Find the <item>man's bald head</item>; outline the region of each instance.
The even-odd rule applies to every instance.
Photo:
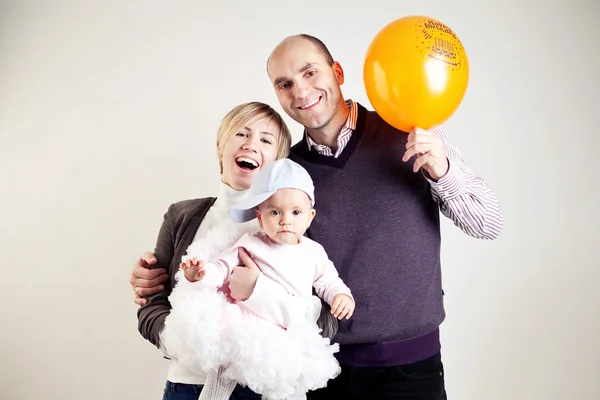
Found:
[[[305,33],[287,37],[277,45],[271,54],[267,62],[267,72],[281,106],[292,119],[303,125],[309,134],[318,135],[329,135],[331,131],[339,131],[347,117],[348,111],[340,87],[344,81],[344,74],[341,65],[334,60],[326,46],[318,39]]]
[[[279,43],[274,49],[269,56],[267,60],[267,71],[269,74],[269,63],[273,56],[281,53],[288,49],[293,48],[298,42],[307,41],[314,45],[320,54],[324,57],[327,64],[331,66],[335,62],[329,50],[325,44],[319,39],[313,36],[306,34],[298,34],[296,35],[288,36]]]

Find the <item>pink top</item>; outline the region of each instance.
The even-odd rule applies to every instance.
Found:
[[[306,237],[302,237],[299,244],[281,244],[274,241],[261,231],[243,234],[236,243],[213,260],[205,260],[206,275],[201,282],[219,287],[223,285],[235,267],[241,264],[238,255],[238,248],[242,247],[247,250],[261,271],[254,292],[248,300],[239,303],[263,318],[279,325],[287,327],[296,322],[304,322],[314,310],[314,303],[312,303],[313,287],[319,297],[331,305],[334,296],[341,293],[352,297],[350,290],[340,278],[335,267],[320,244]],[[283,290],[301,301],[291,301],[286,305],[287,309],[283,310],[270,300],[275,291]]]

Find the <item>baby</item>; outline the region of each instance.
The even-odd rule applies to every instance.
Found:
[[[185,342],[195,356],[190,359],[209,374],[200,399],[227,400],[238,382],[249,387],[267,399],[304,399],[307,391],[322,387],[339,373],[339,365],[333,355],[339,348],[320,336],[312,302],[312,289],[331,306],[331,312],[339,319],[351,317],[354,310],[354,300],[348,287],[344,284],[322,246],[304,235],[316,214],[313,184],[307,170],[287,158],[267,164],[256,177],[250,189],[250,197],[228,210],[232,219],[241,223],[257,218],[262,230],[243,235],[233,246],[212,260],[202,260],[202,252],[195,252],[192,243],[181,265],[184,276],[206,294],[206,299],[192,318],[195,326]],[[244,302],[230,303],[221,292],[221,302],[214,301],[215,290],[226,285],[228,277],[236,266],[240,265],[238,248],[244,248],[253,258],[260,270],[257,286],[265,279],[272,280],[293,296],[307,301],[290,302],[288,309],[281,310],[260,297],[252,296]]]

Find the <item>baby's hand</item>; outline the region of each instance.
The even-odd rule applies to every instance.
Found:
[[[195,282],[202,279],[206,273],[203,261],[192,258],[194,259],[189,259],[184,262],[180,263],[180,267],[184,272],[184,274],[187,280],[191,282]]]
[[[331,305],[331,313],[337,318],[341,320],[345,317],[348,319],[352,316],[355,306],[354,302],[351,297],[345,294],[338,294],[334,296],[333,301]]]

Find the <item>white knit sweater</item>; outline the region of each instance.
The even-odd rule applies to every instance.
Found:
[[[209,254],[216,255],[232,245],[245,233],[258,230],[259,226],[257,220],[255,219],[243,224],[237,223],[231,220],[228,214],[228,208],[235,203],[239,202],[248,195],[248,191],[238,191],[221,182],[217,199],[202,221],[194,238],[194,242],[201,238],[211,237],[212,248],[205,250]],[[171,360],[167,375],[167,379],[174,383],[180,383],[201,385],[205,383],[206,375],[199,375],[190,371],[184,367],[175,360]],[[168,349],[163,348],[163,352],[168,356]]]

